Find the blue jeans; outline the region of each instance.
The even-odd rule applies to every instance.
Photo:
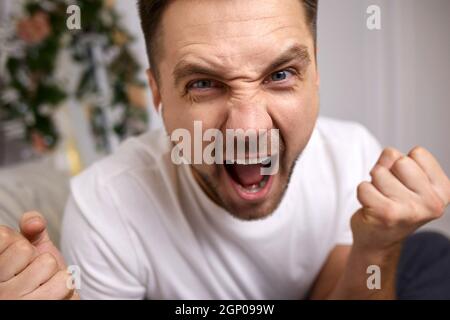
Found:
[[[419,232],[411,236],[406,240],[401,254],[397,272],[397,295],[398,299],[450,299],[450,240],[446,237],[438,233],[432,232]]]

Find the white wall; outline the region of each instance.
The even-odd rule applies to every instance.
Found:
[[[319,17],[319,66],[321,74],[321,106],[323,115],[358,121],[367,126],[384,145],[392,145],[405,152],[417,144],[427,148],[437,156],[446,172],[450,173],[450,1],[446,0],[338,0],[320,0]],[[372,4],[381,6],[382,30],[371,31],[366,28],[366,8]],[[430,225],[450,235],[450,210],[447,210],[446,217]]]

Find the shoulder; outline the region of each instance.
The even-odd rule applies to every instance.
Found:
[[[349,181],[353,184],[356,181],[360,181],[367,178],[371,168],[376,162],[381,152],[381,146],[375,137],[361,124],[354,122],[321,117],[317,121],[315,129],[303,156],[305,165],[309,165],[315,173],[318,169],[332,173],[332,176],[340,181]]]
[[[145,258],[138,240],[153,224],[163,200],[160,195],[169,187],[173,180],[167,180],[168,173],[171,169],[171,162],[164,160],[170,150],[167,138],[162,130],[148,132],[141,136],[129,139],[123,143],[115,153],[95,163],[80,174],[72,179],[70,186],[70,196],[64,214],[62,230],[63,237],[62,244],[63,251],[68,260],[83,267],[84,274],[92,273],[91,280],[98,276],[97,266],[101,265],[108,271],[103,275],[106,288],[98,287],[98,283],[87,283],[84,296],[89,297],[132,297],[142,297],[142,285],[152,271]]]
[[[164,134],[162,130],[154,130],[146,133],[140,136],[127,139],[114,153],[98,161],[89,167],[80,174],[71,180],[72,189],[88,187],[93,184],[97,187],[103,187],[109,185],[122,177],[131,175],[142,170],[160,170],[161,161],[163,161],[169,147],[167,138]]]
[[[381,151],[380,145],[374,136],[362,125],[355,122],[338,120],[327,118],[319,118],[310,141],[301,160],[303,167],[298,169],[304,173],[300,177],[299,184],[306,180],[308,184],[307,190],[312,198],[319,200],[315,204],[316,215],[312,218],[317,222],[316,226],[317,234],[325,234],[321,230],[328,230],[329,238],[328,242],[321,236],[320,240],[328,244],[327,253],[337,244],[350,245],[352,241],[352,235],[349,222],[350,218],[360,205],[357,200],[356,193],[358,184],[365,180],[370,180],[370,171],[380,155]],[[321,219],[315,219],[320,215]]]
[[[316,129],[317,132],[326,143],[339,145],[340,147],[353,146],[357,143],[360,147],[367,143],[373,144],[376,140],[369,130],[361,124],[356,122],[329,118],[324,117],[320,117],[317,122]]]
[[[137,205],[132,199],[144,194],[150,204],[159,200],[158,195],[165,188],[170,188],[174,169],[171,162],[166,160],[170,155],[170,146],[169,141],[163,130],[155,130],[138,137],[128,139],[111,155],[95,163],[80,174],[72,179],[70,184],[71,194],[74,200],[83,212],[97,216],[106,215],[105,211],[113,210],[121,213],[124,207],[131,208]]]
[[[105,185],[111,183],[111,181],[121,176],[126,175],[144,168],[151,170],[156,170],[168,149],[167,139],[162,130],[154,130],[146,133],[140,136],[127,139],[114,153],[98,161],[84,171],[72,180],[76,184],[79,182],[95,178],[99,185]]]
[[[356,122],[340,120],[322,117],[318,119],[315,132],[321,142],[332,151],[337,152],[337,156],[341,156],[345,158],[358,155],[363,158],[368,157],[372,157],[374,153],[379,155],[381,148],[380,144],[371,132],[361,124]]]

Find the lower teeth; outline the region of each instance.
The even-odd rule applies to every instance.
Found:
[[[243,187],[245,190],[246,191],[250,193],[256,193],[262,189],[267,183],[267,177],[265,176],[258,184],[254,184],[248,187]]]

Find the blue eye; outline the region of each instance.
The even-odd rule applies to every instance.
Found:
[[[287,70],[281,70],[276,72],[271,75],[271,80],[276,82],[285,80],[286,79],[289,77],[289,73],[291,74],[293,73]]]
[[[193,83],[192,83],[190,87],[196,89],[206,89],[211,88],[213,84],[211,80],[200,80]]]

